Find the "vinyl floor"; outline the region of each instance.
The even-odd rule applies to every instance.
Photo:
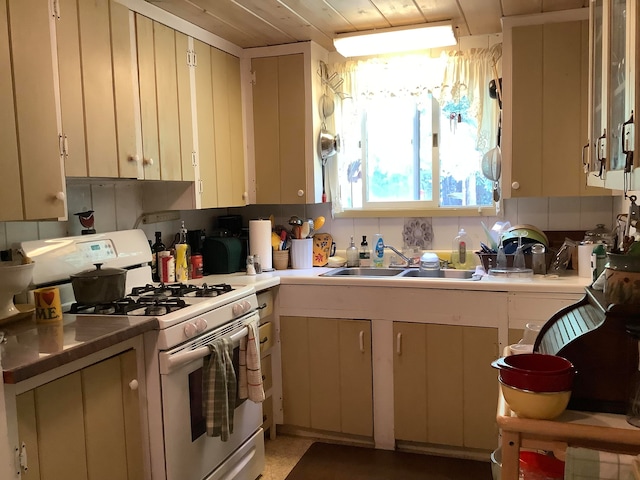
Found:
[[[276,440],[266,440],[266,467],[262,479],[267,480],[425,480],[492,480],[490,463],[486,462],[413,453],[388,451],[356,446],[338,445],[302,438],[279,435]]]

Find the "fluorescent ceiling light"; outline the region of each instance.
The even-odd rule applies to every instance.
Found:
[[[372,30],[353,33],[339,34],[334,39],[334,45],[337,51],[345,57],[381,54],[396,52],[418,50],[455,45],[456,41],[451,22],[438,22],[411,26]]]

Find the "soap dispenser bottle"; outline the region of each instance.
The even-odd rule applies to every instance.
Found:
[[[373,260],[373,266],[379,268],[383,267],[384,251],[384,241],[382,236],[383,235],[379,233],[375,235],[375,240]]]
[[[346,251],[347,263],[347,267],[357,267],[359,264],[359,253],[357,248],[355,245],[353,235],[350,239],[350,244]]]
[[[367,238],[363,234],[361,245],[360,247],[359,262],[360,267],[371,267],[371,253],[368,246]]]
[[[471,269],[474,264],[472,256],[472,247],[470,239],[463,227],[458,231],[458,235],[454,238],[451,257],[452,266],[457,269]]]

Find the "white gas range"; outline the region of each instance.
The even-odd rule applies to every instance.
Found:
[[[233,431],[226,442],[206,434],[203,404],[203,362],[210,353],[209,344],[221,338],[229,340],[234,346],[233,364],[237,374],[239,358],[239,341],[247,332],[247,326],[259,322],[257,297],[253,286],[221,284],[212,285],[160,284],[151,282],[151,253],[146,235],[140,229],[82,236],[23,242],[19,246],[35,262],[33,281],[35,286],[55,285],[60,288],[64,310],[82,317],[83,321],[100,321],[112,316],[133,315],[153,316],[158,320],[159,329],[145,334],[146,384],[151,468],[149,478],[156,480],[215,480],[228,479],[253,480],[261,474],[264,466],[264,443],[262,429],[262,409],[260,404],[237,400],[234,412]],[[70,281],[70,274],[93,269],[96,263],[127,269],[126,296],[108,304],[84,305],[75,302]]]

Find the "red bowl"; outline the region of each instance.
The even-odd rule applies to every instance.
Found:
[[[528,353],[530,354],[510,355],[496,360],[497,364],[494,368],[515,370],[520,372],[541,375],[556,375],[575,370],[573,364],[568,360],[562,357],[554,355],[537,353]]]
[[[570,361],[559,356],[540,354],[523,354],[503,357],[492,362],[492,366],[500,371],[499,379],[507,385],[519,389],[534,392],[558,392],[571,390],[576,371]],[[522,361],[519,357],[525,357]]]
[[[572,386],[575,372],[573,371],[557,375],[544,375],[528,374],[507,370],[500,370],[499,376],[499,380],[509,386],[522,390],[538,393],[546,393],[567,391],[572,390]]]

